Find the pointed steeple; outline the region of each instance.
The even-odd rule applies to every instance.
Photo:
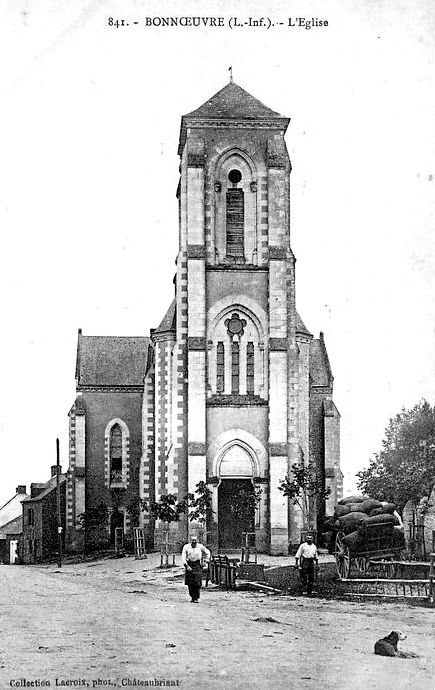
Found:
[[[238,119],[281,118],[282,116],[265,105],[231,80],[227,85],[197,109],[184,116],[192,118],[201,118],[208,117],[213,118]]]
[[[198,121],[204,122],[204,125],[218,125],[219,121],[248,122],[256,122],[269,123],[282,129],[286,130],[290,119],[282,116],[265,105],[231,80],[227,85],[197,109],[183,116],[181,123],[179,154],[181,155],[185,141],[187,127],[198,125]]]

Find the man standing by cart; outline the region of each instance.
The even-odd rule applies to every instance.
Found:
[[[208,549],[197,541],[196,535],[192,535],[190,543],[184,545],[182,552],[182,562],[185,568],[185,583],[188,587],[189,593],[192,603],[198,603],[200,595],[200,589],[202,585],[202,570],[207,568],[210,557],[210,553]]]
[[[308,533],[304,542],[298,548],[295,558],[295,564],[299,571],[303,589],[310,596],[312,592],[316,570],[318,566],[318,559],[317,548],[314,543],[312,534]]]

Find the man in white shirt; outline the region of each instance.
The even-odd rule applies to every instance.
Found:
[[[207,568],[210,557],[210,553],[208,549],[197,541],[196,535],[191,535],[191,541],[182,548],[182,562],[185,568],[185,583],[188,587],[189,593],[192,603],[198,603],[200,595],[200,591],[202,584],[202,571]]]
[[[307,534],[306,541],[301,544],[298,549],[295,558],[296,566],[299,570],[301,580],[303,588],[308,593],[306,594],[311,595],[314,581],[315,569],[318,564],[318,557],[316,545],[313,543],[313,534]]]

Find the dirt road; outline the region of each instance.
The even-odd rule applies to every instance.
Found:
[[[160,571],[153,560],[142,561],[126,558],[63,567],[60,572],[55,566],[0,566],[0,601],[3,638],[0,648],[0,688],[21,687],[115,687],[179,687],[186,690],[213,689],[251,690],[284,688],[338,690],[433,690],[435,678],[435,610],[401,604],[358,603],[203,589],[200,605],[191,605],[179,569]],[[394,629],[399,629],[409,636],[402,648],[419,653],[419,659],[393,659],[374,656],[374,641]]]

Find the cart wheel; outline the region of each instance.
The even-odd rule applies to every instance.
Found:
[[[348,578],[350,570],[351,564],[351,558],[349,549],[347,545],[343,541],[343,537],[345,536],[343,532],[338,532],[336,537],[335,550],[335,554],[337,571],[340,577],[344,579]]]
[[[355,563],[357,568],[361,574],[367,574],[367,573],[369,569],[369,559],[364,556],[359,556],[355,559]]]

